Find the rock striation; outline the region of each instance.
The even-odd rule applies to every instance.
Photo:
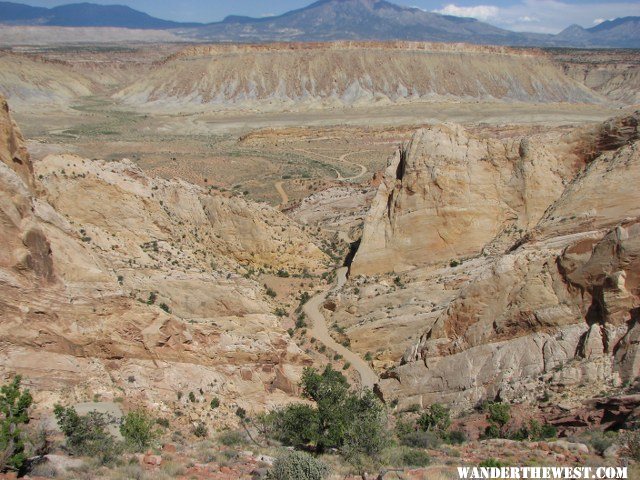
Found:
[[[378,275],[393,269],[405,271],[404,296],[416,295],[432,307],[419,339],[409,346],[395,367],[387,370],[380,385],[381,395],[407,405],[444,401],[463,411],[485,400],[534,401],[546,393],[574,392],[578,398],[590,398],[602,390],[636,382],[640,373],[639,327],[640,287],[640,194],[635,187],[640,179],[640,143],[638,139],[638,111],[632,115],[613,119],[598,127],[585,127],[561,134],[541,134],[519,139],[482,139],[457,126],[445,125],[417,132],[412,141],[393,156],[366,220],[360,247],[351,266],[352,278],[363,274]],[[431,282],[414,278],[436,269],[440,272]],[[454,294],[443,302],[442,288]]]
[[[486,47],[409,42],[337,42],[331,43],[287,44],[232,46],[193,46],[169,57],[149,74],[120,90],[114,97],[126,104],[154,108],[237,108],[258,107],[270,109],[294,106],[303,108],[332,106],[373,105],[421,101],[481,100],[494,101],[599,103],[603,98],[567,76],[542,53],[520,51],[499,47]]]

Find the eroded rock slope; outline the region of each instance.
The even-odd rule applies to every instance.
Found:
[[[190,184],[150,178],[128,160],[110,163],[63,155],[48,157],[33,166],[3,98],[0,113],[0,371],[2,375],[23,374],[43,407],[57,401],[71,402],[122,397],[169,411],[188,391],[194,391],[201,402],[191,406],[193,420],[199,418],[197,409],[215,395],[223,401],[219,416],[238,403],[252,409],[288,399],[302,367],[311,361],[288,337],[261,285],[241,275],[251,268],[276,269],[285,268],[293,272],[319,268],[325,258],[306,235],[275,209],[236,198],[218,197]]]
[[[345,327],[355,349],[374,353],[373,363],[385,374],[379,389],[387,399],[399,398],[401,404],[424,404],[443,400],[462,411],[484,400],[533,401],[543,397],[590,398],[607,389],[635,383],[640,375],[639,329],[640,285],[640,194],[636,187],[640,179],[640,147],[638,128],[639,112],[629,116],[613,119],[598,127],[584,127],[565,134],[543,134],[524,138],[482,139],[452,124],[421,131],[392,158],[365,224],[361,245],[351,268],[352,286],[339,295],[333,319]],[[400,359],[385,345],[385,334],[408,347]],[[368,307],[374,304],[387,304],[385,318]],[[394,282],[385,281],[385,272],[395,269],[400,272]],[[419,330],[419,339],[410,335]]]

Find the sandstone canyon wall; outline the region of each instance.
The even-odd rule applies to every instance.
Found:
[[[640,147],[638,127],[639,112],[595,127],[583,127],[566,132],[505,139],[481,138],[455,125],[438,126],[420,131],[392,157],[365,223],[363,238],[350,270],[353,281],[394,270],[406,273],[405,291],[426,301],[437,298],[442,287],[440,280],[411,284],[412,272],[438,271],[455,296],[433,312],[418,341],[413,343],[396,366],[385,371],[379,390],[386,399],[398,398],[402,406],[446,401],[459,410],[470,409],[483,400],[534,401],[553,393],[589,399],[608,387],[634,384],[640,375],[639,324],[640,290],[640,191]]]

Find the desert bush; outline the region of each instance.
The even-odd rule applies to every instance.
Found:
[[[308,446],[314,447],[319,453],[334,447],[352,465],[362,464],[363,458],[375,456],[385,445],[387,441],[386,426],[387,421],[385,408],[370,389],[361,393],[351,392],[347,378],[329,365],[321,373],[311,368],[305,369],[301,384],[304,396],[314,402],[314,406],[299,404],[290,405],[280,410],[271,413],[272,436],[284,444],[300,448]]]
[[[233,430],[228,430],[222,432],[218,434],[217,438],[220,443],[225,446],[230,447],[243,444],[246,442],[244,435],[241,432]]]
[[[323,462],[304,452],[295,451],[288,452],[278,457],[269,473],[267,478],[271,480],[321,480],[326,478],[330,472],[329,467]]]
[[[205,424],[201,422],[200,422],[193,428],[192,432],[196,437],[201,438],[206,438],[208,435],[208,430]]]
[[[427,452],[423,450],[418,449],[408,448],[403,451],[401,459],[402,459],[402,464],[399,466],[412,467],[427,467],[430,463],[430,458]]]
[[[115,423],[114,419],[105,414],[93,411],[85,415],[79,415],[73,407],[63,407],[57,403],[53,411],[58,424],[65,437],[67,450],[73,455],[88,456],[97,459],[103,464],[113,461],[121,452],[121,446],[107,430],[109,424]]]
[[[220,405],[220,401],[218,397],[213,397],[210,403],[210,408],[213,409],[217,409]]]
[[[318,413],[316,409],[306,404],[293,404],[289,406],[273,412],[266,418],[270,421],[272,426],[271,435],[276,439],[286,445],[301,447],[317,441],[317,435],[320,429]]]
[[[3,385],[0,389],[0,472],[10,470],[18,470],[23,464],[26,459],[24,437],[21,427],[29,422],[28,411],[33,402],[32,396],[28,390],[23,390],[21,386],[21,376],[16,375],[10,383]]]
[[[479,467],[492,468],[492,467],[499,468],[506,466],[507,465],[494,458],[490,458],[483,461],[479,464]]]
[[[490,438],[498,438],[506,436],[504,431],[505,426],[510,420],[510,405],[502,402],[485,402],[482,407],[487,416],[487,419],[490,424],[485,431],[485,437]]]
[[[145,410],[139,409],[128,413],[123,419],[120,426],[120,431],[128,447],[135,452],[141,452],[150,446],[154,439],[158,436],[158,432],[155,428],[155,421]]]
[[[429,431],[434,431],[442,433],[446,432],[449,428],[451,424],[451,421],[449,409],[438,403],[434,403],[421,415],[418,421],[418,424],[422,430]]]
[[[164,418],[157,418],[156,421],[157,424],[162,427],[166,429],[170,427],[170,423],[168,419]]]
[[[467,440],[467,436],[464,431],[458,430],[452,430],[447,433],[444,439],[447,444],[454,445],[464,444]]]
[[[588,438],[587,442],[597,454],[602,455],[604,451],[615,443],[616,439],[615,435],[611,432],[604,432],[595,430],[588,433]]]
[[[439,447],[442,443],[442,439],[436,432],[419,430],[417,431],[414,430],[399,437],[401,445],[416,448],[427,448],[434,449]]]

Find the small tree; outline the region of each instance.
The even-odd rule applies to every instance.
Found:
[[[288,452],[276,459],[272,468],[268,473],[268,480],[323,480],[329,475],[330,471],[329,467],[323,462],[306,453],[297,451]]]
[[[120,431],[128,447],[134,451],[139,452],[143,451],[150,446],[153,441],[157,436],[157,431],[155,428],[155,421],[145,410],[139,409],[128,413],[123,419],[120,426]]]
[[[93,411],[85,415],[79,415],[73,407],[64,407],[55,404],[54,413],[58,424],[66,439],[66,448],[73,455],[96,457],[103,463],[107,463],[113,460],[120,453],[121,447],[107,429],[110,424],[114,423],[114,419],[105,414]]]
[[[492,438],[499,437],[504,435],[504,427],[510,420],[510,405],[502,402],[487,402],[483,405],[483,409],[487,415],[487,419],[490,425],[485,432],[485,436]]]
[[[0,420],[0,471],[12,470],[16,470],[20,469],[25,460],[23,435],[20,426],[29,422],[28,411],[33,401],[30,391],[21,389],[21,375],[16,375],[11,383],[1,387],[0,392],[0,413],[2,417]]]

